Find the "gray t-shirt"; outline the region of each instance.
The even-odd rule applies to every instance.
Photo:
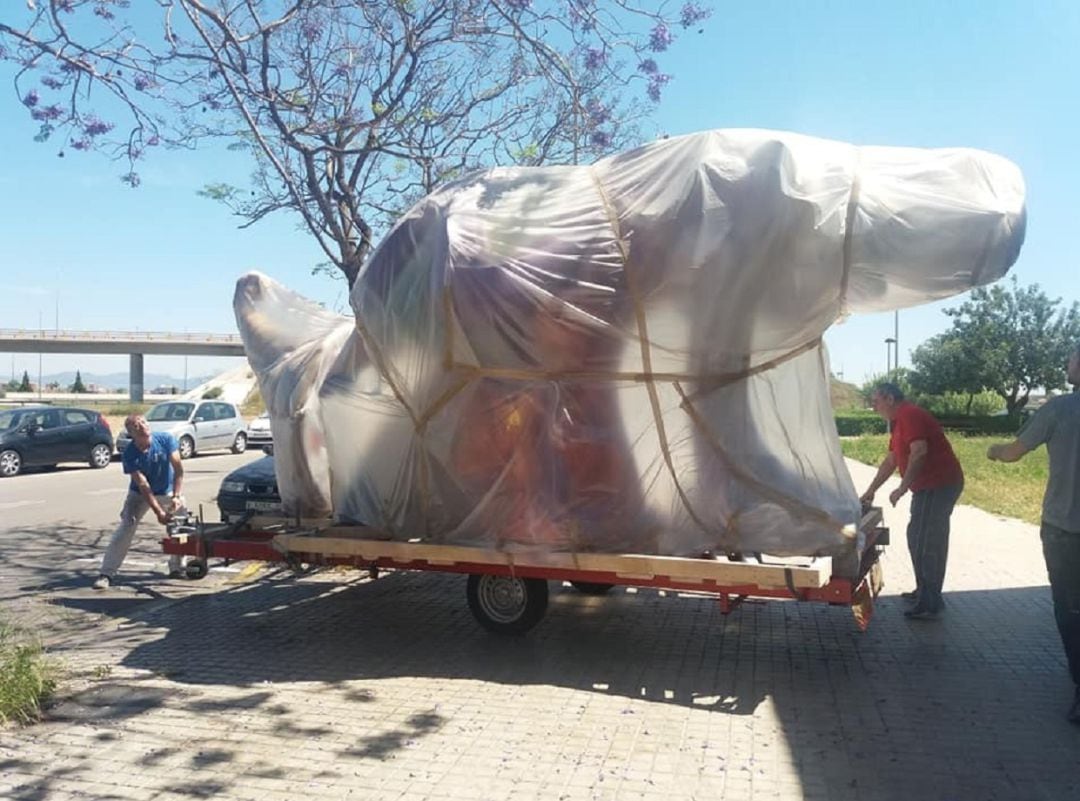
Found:
[[[1049,478],[1044,496],[1042,516],[1043,521],[1066,531],[1080,533],[1080,495],[1077,482],[1080,478],[1080,392],[1073,392],[1050,400],[1033,415],[1017,436],[1021,443],[1030,450],[1046,442],[1049,458]]]

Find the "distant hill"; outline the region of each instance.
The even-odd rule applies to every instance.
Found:
[[[840,410],[866,407],[859,389],[855,384],[841,381],[833,377],[830,382],[830,397],[833,410]]]
[[[83,371],[81,377],[83,384],[88,386],[92,384],[102,387],[119,389],[125,391],[129,386],[129,376],[127,372],[104,374],[96,374]],[[162,374],[144,373],[143,385],[148,390],[161,386],[175,386],[182,390],[184,386],[184,379]],[[42,376],[42,384],[47,385],[54,382],[65,388],[74,383],[76,371],[65,371]],[[209,374],[202,376],[187,376],[187,389],[192,389],[210,380],[214,374]],[[31,382],[37,383],[37,376],[30,375]],[[17,380],[22,376],[15,376]]]

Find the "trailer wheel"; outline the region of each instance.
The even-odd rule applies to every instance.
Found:
[[[188,579],[196,580],[204,578],[208,573],[208,566],[206,560],[199,558],[193,558],[184,566],[185,574]]]
[[[593,596],[601,596],[606,594],[613,588],[614,584],[596,582],[572,581],[569,583],[576,589],[583,594]]]
[[[520,578],[482,574],[470,574],[467,583],[467,598],[469,607],[479,623],[487,629],[495,633],[517,635],[526,633],[542,619],[548,605],[548,584],[546,580],[533,578]]]

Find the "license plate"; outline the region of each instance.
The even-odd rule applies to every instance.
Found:
[[[282,507],[280,503],[269,501],[246,501],[245,506],[246,510],[272,512],[282,512]]]

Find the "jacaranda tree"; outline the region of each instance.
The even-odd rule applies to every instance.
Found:
[[[139,162],[158,146],[193,148],[218,140],[253,157],[250,186],[210,183],[203,193],[224,203],[248,226],[281,209],[298,213],[331,264],[353,283],[377,235],[406,207],[439,184],[474,168],[507,164],[577,163],[632,144],[640,134],[635,125],[672,77],[658,63],[680,30],[697,30],[710,11],[694,1],[671,5],[653,0],[137,0],[32,0],[0,13],[0,57],[16,64],[15,92],[36,126],[36,138],[55,147],[57,154],[100,150],[122,162],[122,180],[137,186]]]

